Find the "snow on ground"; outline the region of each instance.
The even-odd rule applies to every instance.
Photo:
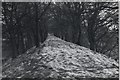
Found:
[[[64,78],[83,77],[90,77],[107,78],[118,77],[119,74],[118,69],[118,63],[114,60],[104,55],[94,52],[87,48],[62,40],[61,39],[54,36],[48,36],[48,37],[44,43],[41,45],[45,45],[44,46],[41,50],[41,48],[36,48],[34,47],[30,49],[24,54],[19,56],[15,59],[14,60],[10,60],[3,65],[3,76],[6,77],[10,77],[27,78],[29,77],[34,78],[51,77],[55,78],[60,77]]]

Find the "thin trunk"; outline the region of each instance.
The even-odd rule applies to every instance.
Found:
[[[11,11],[10,16],[11,14],[10,21],[10,26],[9,27],[11,28],[8,28],[12,30],[9,31],[11,44],[13,53],[12,54],[12,58],[15,58],[17,53],[16,45],[15,34],[14,35],[15,31],[13,28],[14,27],[13,22],[13,10],[14,4],[12,2],[11,7],[12,8]]]
[[[21,46],[22,52],[21,50],[22,54],[25,50],[24,38],[23,34],[24,33],[20,32],[20,36],[21,40],[20,38],[21,42],[20,40],[21,44]]]
[[[39,47],[39,33],[38,29],[39,31],[38,24],[38,5],[39,4],[35,3],[35,12],[36,12],[35,16],[36,28],[35,26],[36,31],[35,29],[36,34],[35,39],[35,43],[36,47]]]
[[[92,50],[96,49],[94,48],[95,44],[95,33],[93,31],[93,26],[91,25],[89,25],[88,30],[88,37],[90,45],[90,49]]]
[[[17,51],[16,46],[16,42],[13,36],[13,34],[11,34],[10,43],[11,41],[12,53],[13,51],[12,56],[12,58],[15,58],[16,56]]]
[[[95,14],[91,14],[93,15],[88,19],[88,30],[87,28],[88,35],[88,39],[90,44],[90,48],[91,50],[95,50],[95,31],[93,30],[95,30],[97,18],[99,11],[96,9],[94,13]]]

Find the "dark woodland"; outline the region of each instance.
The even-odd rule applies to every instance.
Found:
[[[2,40],[3,45],[2,48],[3,54],[3,58],[10,58],[10,57],[14,58],[19,55],[24,53],[27,50],[33,46],[39,47],[41,43],[43,43],[46,38],[48,34],[54,35],[64,40],[89,48],[94,51],[107,55],[108,57],[112,57],[113,59],[118,60],[118,30],[119,32],[118,25],[118,3],[116,2],[94,2],[96,3],[88,2],[60,2],[62,3],[56,2],[57,3],[49,2],[42,2],[38,2],[34,3],[30,2],[26,3],[22,2],[21,3],[13,2],[3,2],[2,5],[2,22],[3,20],[2,27],[2,36],[3,42]]]
[[[18,80],[18,78],[21,80],[30,80],[36,78],[35,80],[118,80],[119,72],[119,28],[118,16],[119,14],[118,6],[118,2],[2,2],[2,14],[1,18],[2,24],[2,59],[3,63],[2,67],[2,74],[3,80]]]

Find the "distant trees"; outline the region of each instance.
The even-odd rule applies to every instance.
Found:
[[[111,56],[109,55],[116,57],[114,56],[118,55],[118,34],[118,3],[116,2],[112,3],[106,2],[100,3],[102,2],[94,2],[96,3],[88,2],[69,2],[67,3],[57,3],[51,7],[52,11],[51,15],[51,19],[49,21],[52,29],[54,34],[59,37],[63,39],[77,44],[80,45],[90,48],[92,50],[105,54]],[[112,51],[116,50],[115,51],[115,52]]]
[[[104,3],[100,6],[101,8],[99,9],[101,9],[99,14],[100,16],[98,17],[98,21],[95,31],[96,29],[95,33],[96,37],[95,40],[96,48],[95,48],[97,52],[98,52],[109,55],[110,56],[114,56],[119,54],[117,53],[116,52],[118,49],[118,29],[119,31],[118,24],[118,3]],[[114,51],[115,49],[115,52],[113,52]]]
[[[13,51],[12,55],[15,56],[24,52],[29,48],[33,46],[39,47],[40,43],[42,43],[46,38],[48,33],[53,33],[54,35],[59,37],[67,41],[75,43],[79,45],[87,47],[91,49],[92,50],[111,56],[118,55],[118,30],[119,32],[118,23],[118,3],[116,2],[68,2],[44,3],[46,2],[26,3],[14,3],[4,2],[2,6],[3,22],[3,38],[4,38],[11,44]],[[114,58],[118,58],[117,56]]]
[[[67,2],[69,3],[56,3],[56,5],[55,5],[50,9],[52,9],[51,12],[52,12],[51,15],[52,19],[50,21],[54,24],[51,24],[51,25],[53,29],[52,29],[55,34],[55,35],[59,36],[59,37],[71,42],[75,43],[80,44],[81,30],[82,25],[83,27],[82,23],[83,17],[82,17],[84,9],[83,4],[84,6],[84,3],[82,4],[75,2],[77,3],[71,2]]]
[[[44,32],[44,35],[46,34],[46,36],[42,36],[43,35],[43,31],[47,31],[45,27],[47,27],[39,24],[41,22],[42,18],[45,14],[45,13],[49,7],[50,4],[48,3],[26,3],[4,2],[3,4],[2,2],[2,6],[3,10],[2,8],[3,20],[3,28],[2,32],[3,34],[3,38],[9,41],[10,46],[11,45],[13,53],[11,54],[13,58],[17,56],[17,55],[22,53],[26,51],[29,48],[35,45],[37,48],[39,45],[39,43],[44,41],[47,36],[47,32]],[[46,23],[41,23],[44,24]]]
[[[109,42],[108,40],[112,41],[110,40],[113,40],[109,38],[112,34],[113,35],[112,31],[113,33],[114,31],[112,30],[118,30],[118,28],[116,27],[112,27],[117,25],[119,25],[113,22],[114,21],[111,15],[110,17],[110,14],[114,13],[113,15],[117,15],[119,13],[115,12],[114,11],[112,8],[113,4],[116,4],[117,7],[117,4],[116,3],[110,4],[112,3],[100,3],[102,4],[98,3],[94,3],[96,4],[93,4],[93,8],[89,11],[92,11],[87,13],[89,14],[87,15],[91,15],[89,13],[91,13],[92,16],[88,17],[88,26],[87,31],[88,29],[87,33],[88,31],[88,37],[90,44],[90,48],[93,50],[95,50],[99,52],[104,53],[102,52],[104,51],[102,47],[101,50],[97,48],[99,47],[97,46],[103,45],[107,47],[104,47],[104,49],[108,47],[105,45],[109,45],[105,42],[104,43],[99,40],[105,39],[105,36],[109,34],[109,35],[107,42]],[[116,38],[115,37],[116,32],[115,32],[114,37],[111,37],[115,39],[117,38],[117,35]],[[111,6],[111,8],[108,7]],[[110,11],[111,13],[108,13]],[[117,21],[117,16],[116,19]],[[111,27],[111,31],[110,29]]]

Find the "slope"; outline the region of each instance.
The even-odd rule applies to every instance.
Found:
[[[6,62],[3,66],[3,77],[16,78],[62,78],[66,79],[66,78],[70,79],[79,78],[115,78],[113,77],[118,78],[119,73],[118,70],[118,63],[114,60],[104,55],[94,52],[87,48],[62,40],[61,39],[54,36],[48,36],[45,42],[38,48],[32,47],[34,48],[29,49],[26,53],[19,56],[15,59],[13,60],[11,59]]]

